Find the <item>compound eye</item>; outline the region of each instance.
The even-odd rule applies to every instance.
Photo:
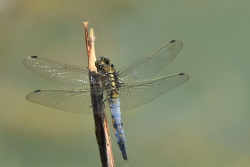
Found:
[[[111,64],[112,69],[114,66],[114,64]]]
[[[107,64],[111,63],[110,62],[110,61],[107,57],[105,60],[106,65]]]

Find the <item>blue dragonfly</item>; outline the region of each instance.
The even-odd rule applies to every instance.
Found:
[[[120,70],[116,71],[113,64],[111,64],[109,59],[104,57],[98,58],[95,63],[97,70],[97,76],[100,80],[100,88],[101,92],[107,95],[106,99],[109,103],[116,139],[124,160],[127,160],[127,154],[124,131],[120,108],[124,110],[130,110],[148,103],[152,101],[164,93],[168,92],[186,82],[189,78],[188,74],[181,73],[150,80],[133,82],[135,80],[150,77],[162,70],[176,57],[181,50],[183,46],[182,42],[177,40],[172,40],[152,53],[143,58],[124,67]],[[92,106],[91,94],[99,94],[89,88],[84,88],[82,89],[60,90],[37,90],[27,95],[26,100],[42,105],[73,113],[93,113],[91,106]],[[26,58],[23,62],[24,66],[36,74],[53,82],[61,84],[79,86],[90,84],[95,85],[94,80],[89,79],[89,69],[85,67],[79,66],[67,65],[34,56]]]

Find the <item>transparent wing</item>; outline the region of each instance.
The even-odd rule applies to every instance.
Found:
[[[190,77],[186,74],[182,73],[174,75],[159,78],[151,80],[141,82],[131,83],[122,84],[122,87],[120,88],[119,95],[121,102],[121,108],[124,109],[132,109],[143,105],[147,103],[152,101],[161,95],[168,92],[186,82],[189,78]]]
[[[84,113],[93,113],[91,106],[91,101],[90,90],[86,89],[75,89],[71,90],[38,90],[31,93],[26,96],[26,100],[42,105],[55,108],[61,110],[74,113],[79,113],[77,114]]]
[[[119,71],[118,72],[119,77],[121,81],[127,81],[137,79],[145,78],[153,75],[157,73],[163,69],[177,56],[181,49],[182,49],[183,45],[181,41],[174,40],[164,45],[158,49],[154,52],[148,55],[148,56],[137,61],[124,67]]]
[[[89,72],[88,69],[80,66],[67,65],[61,64],[56,62],[41,58],[39,58],[36,56],[32,56],[27,58],[23,61],[24,66],[36,74],[40,76],[56,83],[68,85],[78,85],[89,84],[89,80],[88,75]]]

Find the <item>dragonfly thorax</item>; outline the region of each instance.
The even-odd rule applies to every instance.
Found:
[[[110,63],[110,61],[109,59],[104,57],[101,57],[96,60],[95,64],[99,74],[101,74],[101,76],[102,82],[106,90],[109,90],[108,96],[112,98],[117,98],[118,96],[119,80],[117,76],[116,70],[114,69],[114,65]]]

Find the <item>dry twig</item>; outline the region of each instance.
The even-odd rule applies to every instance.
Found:
[[[100,83],[100,79],[97,74],[97,70],[95,66],[96,57],[95,54],[94,42],[95,38],[94,31],[93,29],[90,29],[90,34],[88,34],[88,22],[83,22],[85,34],[86,46],[88,57],[89,78],[91,82],[90,86],[92,91],[96,92],[100,92],[97,94],[91,94],[92,103],[94,120],[95,122],[95,132],[100,154],[102,165],[104,167],[115,167],[114,162],[111,144],[109,131],[107,118],[104,109],[102,90],[100,88],[99,90]],[[95,81],[94,83],[91,81]]]

